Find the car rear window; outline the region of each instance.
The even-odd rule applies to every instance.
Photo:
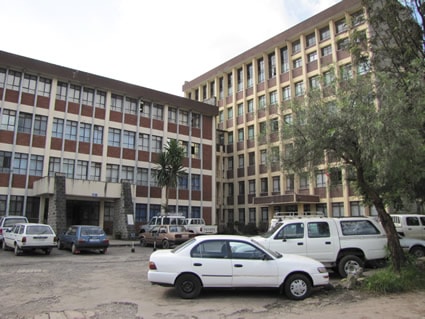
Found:
[[[355,221],[341,221],[341,224],[342,234],[347,236],[352,235],[373,235],[380,234],[380,232],[370,221],[366,220],[357,220]]]
[[[92,235],[103,235],[104,233],[102,229],[97,227],[85,227],[81,229],[81,235],[85,236]]]
[[[26,233],[29,235],[34,235],[49,234],[53,234],[53,232],[51,228],[47,226],[37,225],[30,225],[32,226],[28,226],[27,229]]]

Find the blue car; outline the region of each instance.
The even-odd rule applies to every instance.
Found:
[[[99,250],[100,253],[105,254],[109,245],[109,241],[104,231],[101,227],[97,226],[89,225],[73,225],[64,233],[59,235],[58,239],[57,244],[58,249],[70,249],[73,254],[78,254],[82,250]]]

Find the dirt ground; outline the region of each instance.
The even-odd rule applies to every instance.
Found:
[[[111,247],[107,254],[89,253],[73,255],[68,251],[53,250],[50,256],[39,254],[16,257],[12,252],[0,251],[0,319],[54,319],[127,319],[174,318],[185,319],[208,318],[244,319],[273,318],[298,319],[302,318],[351,319],[387,319],[391,318],[406,319],[425,319],[425,291],[397,295],[375,296],[357,290],[333,289],[315,291],[311,297],[303,301],[291,301],[273,291],[267,290],[205,290],[197,300],[181,300],[173,289],[149,285],[146,276],[148,260],[152,248],[138,246],[133,254],[128,247]],[[339,283],[339,278],[332,278],[334,284]]]

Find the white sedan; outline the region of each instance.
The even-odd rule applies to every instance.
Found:
[[[323,264],[310,258],[296,255],[283,255],[269,250],[250,238],[242,236],[224,235],[205,235],[198,236],[171,250],[161,250],[151,253],[149,264],[148,279],[151,283],[171,287],[175,287],[181,298],[188,299],[196,298],[203,288],[239,288],[248,287],[279,288],[280,292],[284,292],[288,298],[295,300],[302,300],[309,296],[313,287],[325,286],[329,284],[329,275]]]

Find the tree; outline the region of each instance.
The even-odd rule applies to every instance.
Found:
[[[283,123],[282,138],[286,143],[282,158],[283,169],[297,171],[313,170],[317,162],[324,162],[327,167],[343,167],[344,176],[364,199],[365,203],[374,205],[388,237],[388,245],[394,270],[399,271],[405,260],[394,225],[387,211],[387,207],[394,207],[401,204],[403,198],[415,198],[417,190],[425,178],[424,162],[425,156],[424,137],[425,109],[424,64],[421,58],[421,28],[411,16],[411,12],[397,1],[388,0],[381,3],[378,11],[376,8],[377,2],[369,0],[365,2],[372,30],[367,47],[371,47],[374,53],[371,60],[357,32],[353,32],[352,51],[355,67],[368,62],[373,72],[349,74],[340,69],[333,70],[335,74],[334,83],[323,83],[322,90],[311,90],[305,99],[294,102],[292,106],[293,121],[290,125]],[[407,49],[402,42],[401,29],[407,30]],[[379,46],[384,42],[386,49]],[[331,161],[335,158],[340,160],[336,162]],[[387,21],[382,21],[382,17],[386,17]],[[331,96],[325,92],[332,92]]]
[[[183,165],[183,161],[185,154],[184,149],[179,145],[178,141],[174,139],[170,139],[168,143],[165,147],[165,150],[159,154],[157,169],[155,171],[155,175],[157,182],[160,187],[165,187],[165,202],[163,206],[165,212],[167,213],[168,211],[169,190],[173,187],[176,188],[178,184],[178,180],[186,174]]]

